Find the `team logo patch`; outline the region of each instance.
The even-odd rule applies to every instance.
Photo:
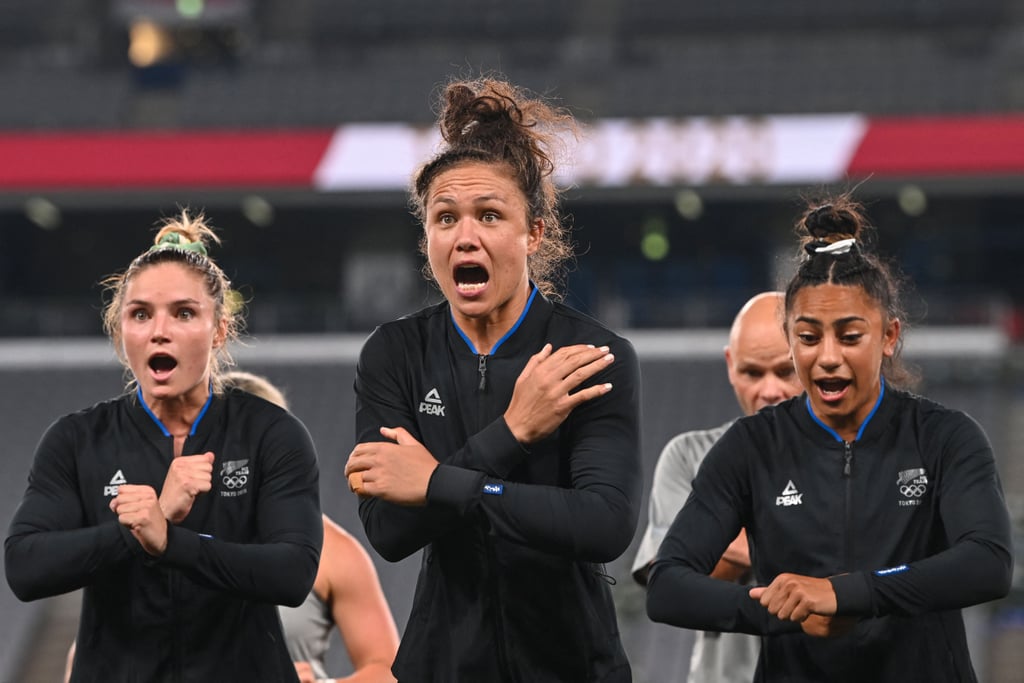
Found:
[[[927,494],[929,482],[926,472],[922,467],[900,471],[897,478],[897,484],[899,495],[898,503],[899,507],[918,506],[923,504],[923,497]]]
[[[224,461],[221,466],[220,475],[223,487],[220,491],[221,497],[235,497],[243,495],[248,492],[247,486],[250,474],[250,469],[248,465],[249,459],[242,460]]]
[[[445,408],[436,386],[429,391],[419,405],[419,412],[441,417],[445,417]]]
[[[106,497],[110,497],[117,496],[118,492],[119,486],[128,483],[121,469],[118,469],[110,480],[108,485],[104,486],[104,490],[103,495]]]
[[[776,506],[793,506],[802,504],[802,494],[797,489],[792,480],[789,480],[780,495],[776,499]]]

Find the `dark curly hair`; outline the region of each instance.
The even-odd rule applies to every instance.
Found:
[[[567,111],[553,107],[523,90],[506,82],[490,78],[450,82],[442,91],[438,124],[445,144],[442,150],[415,173],[410,199],[410,208],[419,221],[424,224],[426,198],[431,185],[440,174],[465,163],[479,162],[504,166],[509,170],[526,198],[528,210],[527,222],[544,221],[544,234],[539,249],[528,258],[529,277],[544,295],[560,299],[566,264],[573,258],[573,247],[558,207],[560,193],[552,178],[555,166],[553,156],[562,141],[561,133],[577,133],[576,121]],[[434,279],[427,261],[422,269],[427,279]],[[420,239],[420,250],[426,257],[426,235]]]

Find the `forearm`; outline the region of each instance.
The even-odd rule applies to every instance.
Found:
[[[430,490],[449,505],[464,505],[466,500],[477,501],[495,533],[514,542],[577,560],[600,563],[616,559],[627,549],[635,533],[641,502],[641,478],[638,400],[639,374],[634,355],[624,352],[617,367],[609,371],[607,378],[615,386],[611,392],[580,405],[547,441],[547,445],[538,444],[532,457],[556,461],[564,474],[533,481],[468,480],[448,476],[447,468],[439,467],[434,479],[448,486]]]
[[[264,474],[251,494],[255,497],[254,507],[243,521],[224,523],[222,532],[214,537],[185,526],[168,526],[167,548],[158,561],[184,572],[197,583],[247,599],[282,605],[297,606],[306,598],[315,578],[323,539],[323,522],[319,502],[319,478],[316,452],[305,428],[295,417],[285,416],[270,425],[261,440],[259,450],[252,453],[258,470]]]
[[[465,509],[479,505],[487,516],[495,533],[504,538],[548,552],[590,562],[608,562],[620,556],[632,540],[638,515],[638,498],[612,486],[591,486],[586,489],[568,489],[559,487],[490,480],[469,471],[442,465],[432,479],[429,498],[432,502],[454,509]],[[623,484],[631,485],[627,477]]]
[[[915,615],[930,612],[962,608],[1003,597],[1009,591],[1012,574],[1012,558],[1007,548],[1000,545],[971,540],[963,542],[934,556],[908,564],[839,576],[831,579],[837,598],[837,614],[855,616]]]
[[[529,455],[529,451],[516,440],[503,418],[500,417],[479,432],[471,436],[464,446],[449,456],[445,454],[434,454],[440,462],[454,466],[477,471],[489,476],[503,479]]]
[[[934,494],[938,497],[940,516],[948,547],[926,557],[858,573],[852,577],[833,578],[840,614],[911,615],[942,610],[957,609],[1003,597],[1009,591],[1013,569],[1012,528],[992,454],[986,438],[978,424],[955,412],[949,422],[955,425],[951,436],[938,438],[928,447],[944,450],[944,466]]]
[[[114,520],[94,527],[56,531],[34,530],[24,524],[14,523],[5,545],[5,569],[9,585],[19,600],[28,601],[65,593],[88,585],[97,577],[131,560],[135,548],[141,550],[128,531]]]
[[[308,594],[315,578],[319,559],[319,542],[315,542],[314,530],[285,541],[248,544],[229,542],[207,537],[179,527],[171,527],[168,531],[168,547],[159,562],[180,569],[199,583],[252,600],[291,606],[299,606]]]
[[[385,559],[391,562],[397,562],[411,555],[462,522],[453,510],[446,510],[428,503],[426,507],[411,507],[394,504],[374,497],[365,497],[359,500],[359,514],[368,540],[375,550]]]
[[[758,635],[799,630],[799,625],[783,622],[771,617],[758,602],[749,597],[749,589],[730,582],[718,580],[681,565],[658,562],[652,568],[649,578],[646,607],[649,618],[654,621],[691,629],[730,632],[739,632]]]

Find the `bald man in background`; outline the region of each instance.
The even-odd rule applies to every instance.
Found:
[[[751,415],[761,409],[800,394],[803,390],[796,376],[782,324],[783,293],[765,292],[755,296],[742,307],[733,323],[725,356],[729,380],[744,415]],[[633,576],[638,583],[646,586],[648,570],[669,527],[690,494],[693,478],[710,448],[733,422],[712,429],[692,431],[677,435],[665,446],[656,465],[650,499],[648,524],[633,565]],[[760,644],[757,637],[745,634],[698,632],[695,637],[687,683],[750,683],[754,675]],[[745,531],[741,532],[724,553],[711,575],[720,579],[745,583],[750,578],[750,559]]]

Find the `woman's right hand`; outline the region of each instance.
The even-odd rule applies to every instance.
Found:
[[[147,554],[158,557],[163,554],[167,546],[167,520],[164,516],[155,491],[151,486],[123,484],[119,486],[117,495],[111,499],[109,507],[118,517],[119,523],[130,530],[131,534],[137,539]]]
[[[603,383],[576,390],[581,384],[609,366],[614,359],[607,346],[598,347],[582,344],[563,347],[555,351],[549,342],[536,354],[532,356],[516,381],[511,401],[504,414],[505,421],[515,438],[522,444],[531,444],[553,433],[574,408],[587,401],[607,393],[612,389],[611,384]]]
[[[831,582],[826,578],[819,578],[789,573],[781,573],[767,586],[761,586],[750,589],[749,595],[752,599],[757,600],[773,615],[782,620],[802,622],[812,615],[833,616],[837,610],[837,599]]]

